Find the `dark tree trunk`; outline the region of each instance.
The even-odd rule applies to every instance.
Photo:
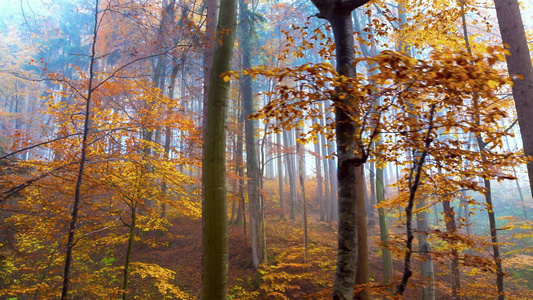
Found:
[[[358,246],[356,242],[366,239],[366,232],[359,231],[356,215],[358,209],[358,215],[365,214],[364,201],[364,174],[363,165],[364,159],[358,153],[354,140],[356,129],[356,124],[350,111],[346,111],[350,106],[350,100],[348,96],[346,100],[334,99],[336,106],[335,120],[337,145],[338,168],[337,172],[338,186],[339,227],[338,234],[338,253],[336,273],[333,289],[333,299],[354,299],[354,285],[356,281],[356,266]],[[354,39],[351,12],[358,7],[366,4],[369,0],[351,1],[325,0],[314,0],[312,1],[319,10],[319,17],[324,18],[330,22],[334,35],[336,47],[337,72],[347,77],[355,77],[354,58]],[[357,269],[357,278],[360,283],[368,281],[368,274],[362,274],[369,269],[361,264]],[[359,299],[368,299],[368,294],[364,290],[355,296]],[[364,233],[364,237],[356,236]]]
[[[98,11],[99,1],[97,0],[95,4],[94,19],[92,42],[89,68],[87,94],[85,97],[85,115],[83,133],[80,154],[80,161],[75,190],[74,201],[71,216],[71,220],[69,228],[64,269],[62,289],[61,299],[64,300],[68,299],[68,295],[70,280],[70,269],[72,261],[72,254],[75,243],[76,242],[74,237],[78,224],[78,216],[81,199],[81,192],[86,161],[88,141],[92,123],[91,116],[91,107],[92,95],[94,91],[93,85],[94,73],[94,69],[96,61],[96,43],[98,35],[98,17],[99,13]]]

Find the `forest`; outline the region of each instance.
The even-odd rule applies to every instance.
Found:
[[[11,0],[0,0],[0,299],[424,299],[533,299],[533,65],[533,0]]]

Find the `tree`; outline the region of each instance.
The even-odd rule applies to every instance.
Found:
[[[228,247],[226,185],[225,149],[226,145],[226,115],[229,92],[229,81],[223,74],[229,72],[233,53],[234,26],[236,18],[236,0],[221,0],[213,58],[213,62],[211,70],[205,117],[205,125],[202,174],[203,190],[203,247],[204,251],[203,268],[203,299],[227,299]]]
[[[92,41],[89,68],[89,74],[87,92],[84,96],[86,103],[84,116],[85,114],[83,129],[82,141],[81,143],[79,169],[77,177],[74,199],[69,230],[64,268],[62,291],[61,299],[66,300],[68,297],[69,284],[70,278],[70,269],[72,261],[72,253],[75,242],[74,235],[76,230],[78,219],[78,215],[81,198],[81,188],[83,180],[85,164],[86,162],[88,138],[91,128],[91,107],[92,95],[94,91],[93,81],[94,77],[94,69],[96,61],[96,43],[98,35],[99,13],[99,1],[96,0],[94,12],[94,20]]]
[[[243,76],[241,83],[241,89],[243,100],[243,113],[246,118],[245,122],[245,137],[246,161],[248,198],[250,210],[250,230],[252,250],[252,257],[253,267],[257,270],[262,259],[261,234],[261,207],[260,182],[261,178],[255,142],[255,126],[254,121],[246,117],[253,113],[253,103],[252,82],[250,76]],[[247,2],[241,0],[239,18],[240,18],[239,27],[240,42],[242,53],[242,66],[245,70],[251,68],[251,39],[253,32],[253,14],[249,11]]]
[[[530,53],[520,10],[519,2],[516,0],[495,0],[496,12],[502,40],[503,44],[508,48],[509,52],[506,57],[508,71],[513,81],[512,91],[520,127],[524,150],[525,155],[530,158],[533,156],[533,117],[533,102],[532,98],[533,92],[533,68]],[[527,165],[529,180],[532,194],[533,196],[533,162],[530,161]],[[498,297],[504,299],[504,294]]]
[[[358,230],[364,218],[359,218],[366,213],[364,207],[364,172],[363,165],[366,160],[365,155],[354,141],[353,137],[356,131],[356,122],[358,117],[349,113],[351,104],[350,97],[343,99],[339,98],[333,99],[340,105],[336,107],[335,119],[338,167],[337,173],[338,183],[338,204],[339,208],[338,251],[337,266],[333,291],[333,299],[352,299],[354,286],[356,278],[356,269],[358,273],[368,271],[368,261],[356,267],[358,243],[367,237],[361,235],[362,231]],[[351,14],[353,10],[369,2],[365,0],[337,1],[333,0],[312,0],[313,4],[319,9],[318,17],[329,21],[334,35],[336,48],[337,71],[339,75],[351,78],[355,77],[354,58],[354,46],[353,27]],[[368,279],[368,273],[357,275],[364,284]],[[362,299],[367,299],[368,295],[363,292],[359,294]]]

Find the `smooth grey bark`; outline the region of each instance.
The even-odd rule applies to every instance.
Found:
[[[351,100],[349,96],[344,100],[336,99],[335,122],[337,145],[338,168],[337,173],[338,182],[339,220],[337,265],[333,289],[333,299],[354,299],[354,285],[357,277],[359,284],[368,281],[368,274],[361,273],[369,270],[367,265],[358,265],[356,271],[356,263],[359,252],[358,242],[366,238],[366,231],[364,237],[358,236],[362,231],[358,229],[362,222],[357,222],[356,213],[359,209],[359,215],[365,214],[364,201],[364,170],[363,165],[366,160],[361,150],[356,148],[356,144],[353,138],[357,129],[356,123],[354,119],[353,112],[349,111]],[[336,48],[336,58],[337,64],[336,69],[339,74],[348,77],[355,77],[354,58],[354,40],[351,14],[353,10],[367,3],[368,0],[351,1],[329,0],[311,0],[319,10],[318,17],[328,20],[332,27]],[[369,299],[368,293],[365,291],[355,294],[356,299]]]
[[[323,221],[325,220],[325,214],[323,194],[323,185],[322,166],[321,155],[320,157],[321,147],[320,139],[321,138],[317,137],[318,141],[315,143],[314,148],[316,154],[315,157],[316,174],[317,186],[317,192],[316,203],[319,207],[320,213],[320,220]]]
[[[209,80],[210,80],[211,69],[213,62],[213,48],[215,44],[215,37],[216,35],[215,30],[217,26],[219,11],[219,4],[220,0],[205,0],[206,18],[206,23],[205,42],[203,62],[204,79],[203,94],[203,104],[204,116],[206,111],[208,93],[210,84]]]
[[[278,149],[277,153],[278,157],[277,159],[278,179],[279,203],[280,207],[280,220],[286,219],[285,218],[284,201],[283,180],[282,158],[283,156],[281,150],[282,145],[281,138],[281,134],[279,131],[277,134],[276,132],[276,137],[278,146],[277,149]]]
[[[393,271],[392,256],[391,252],[389,248],[389,232],[386,217],[385,211],[382,207],[378,208],[378,213],[380,233],[380,237],[382,244],[383,270],[384,279],[386,283],[390,283],[393,278]],[[379,204],[385,200],[384,191],[383,172],[383,168],[379,166],[380,167],[376,167],[376,178],[375,182],[376,198],[377,203]]]
[[[235,222],[237,224],[243,224],[243,235],[246,243],[247,232],[246,225],[245,203],[244,184],[245,186],[244,176],[243,161],[244,149],[243,151],[244,143],[244,137],[242,133],[244,126],[244,114],[245,113],[241,112],[238,118],[238,130],[240,134],[237,136],[236,151],[236,159],[235,157],[236,164],[236,168],[239,179],[238,180],[238,191],[239,207],[237,216]]]
[[[422,289],[422,300],[435,300],[435,295],[434,272],[433,263],[432,258],[430,254],[431,250],[430,244],[427,240],[428,233],[429,229],[428,220],[428,212],[425,210],[421,210],[417,215],[418,242],[420,254],[421,262],[421,277],[422,275],[424,285]],[[418,209],[424,208],[427,204],[424,195],[418,199],[417,208]]]
[[[203,225],[203,289],[202,298],[206,300],[227,299],[228,245],[228,230],[226,186],[226,163],[225,159],[226,141],[226,127],[227,105],[229,94],[229,82],[225,82],[220,75],[230,71],[231,61],[233,56],[234,28],[236,17],[236,0],[221,0],[220,15],[217,26],[217,40],[221,43],[215,43],[213,54],[213,62],[210,75],[205,120],[205,126],[202,169],[203,197],[202,215]]]
[[[253,113],[253,106],[252,83],[250,75],[246,75],[241,77],[241,92],[243,100],[243,110],[245,118],[245,138],[247,182],[248,200],[249,204],[250,222],[250,231],[252,251],[252,259],[253,267],[257,270],[262,259],[261,242],[261,214],[260,183],[261,177],[255,143],[255,126],[254,121],[246,118]],[[240,47],[242,51],[242,63],[243,69],[247,69],[251,68],[251,38],[253,30],[252,27],[252,16],[247,12],[248,6],[247,1],[240,1],[239,23]]]
[[[299,165],[299,178],[301,191],[303,210],[303,236],[304,254],[307,259],[308,243],[308,230],[307,209],[306,195],[305,184],[305,176],[303,171],[304,167],[303,163],[304,159],[303,160],[304,153],[303,153],[301,144],[297,142],[298,163]]]
[[[289,212],[291,220],[295,219],[296,195],[296,185],[295,174],[294,161],[294,157],[293,153],[288,153],[286,157],[287,157],[286,164],[287,175],[289,184]],[[284,144],[286,149],[290,149],[291,145],[288,131],[283,131],[283,138]]]
[[[330,179],[329,163],[330,159],[326,158],[328,155],[326,136],[320,134],[319,139],[319,143],[320,143],[318,155],[322,157],[321,161],[323,165],[324,175],[323,184],[324,182],[324,198],[323,202],[324,220],[329,222],[331,219],[331,215],[330,211],[331,207]],[[324,105],[320,104],[320,108],[323,116],[319,120],[320,126],[323,127],[325,126],[325,122],[326,116],[324,112]]]
[[[510,55],[506,55],[506,60],[509,73],[513,79],[512,91],[517,113],[518,121],[522,138],[525,155],[529,157],[533,155],[533,68],[526,35],[518,1],[516,0],[494,0],[502,41],[508,48]],[[533,196],[533,162],[530,161],[527,165],[531,191]],[[505,295],[500,295],[498,299],[503,299]],[[518,79],[517,75],[522,76],[522,79]],[[500,292],[503,293],[503,286]]]
[[[528,217],[527,208],[520,183],[520,179],[519,181],[518,176],[515,166],[512,166],[513,175],[517,178],[515,182],[519,196],[522,210],[524,217],[525,220],[528,220]],[[509,140],[507,136],[504,138],[506,145],[508,151],[511,151],[511,148],[509,144]]]

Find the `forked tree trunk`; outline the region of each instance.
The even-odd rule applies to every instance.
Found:
[[[353,114],[354,113],[346,110],[350,107],[351,100],[349,96],[345,100],[335,99],[336,103],[335,123],[337,143],[338,171],[337,170],[338,185],[339,217],[337,265],[333,290],[333,299],[354,299],[354,285],[356,281],[356,266],[358,250],[357,241],[366,240],[366,232],[359,230],[357,216],[365,215],[364,200],[364,171],[363,167],[365,159],[358,152],[353,138],[357,129]],[[319,10],[319,16],[329,21],[334,34],[336,49],[337,72],[347,77],[355,77],[354,58],[354,40],[351,13],[356,8],[366,4],[368,0],[339,1],[335,0],[311,0]],[[357,270],[358,283],[368,281],[368,274],[362,274],[368,271],[368,265],[358,265]],[[364,291],[356,295],[356,299],[369,299],[368,293]]]
[[[203,204],[202,208],[203,232],[203,289],[202,298],[206,300],[227,298],[228,246],[226,180],[226,165],[225,160],[226,138],[226,126],[227,104],[229,96],[229,82],[225,82],[220,75],[229,71],[233,54],[234,26],[236,18],[236,0],[221,0],[220,15],[217,27],[217,41],[213,53],[213,62],[210,76],[205,121],[202,176],[203,188]]]

